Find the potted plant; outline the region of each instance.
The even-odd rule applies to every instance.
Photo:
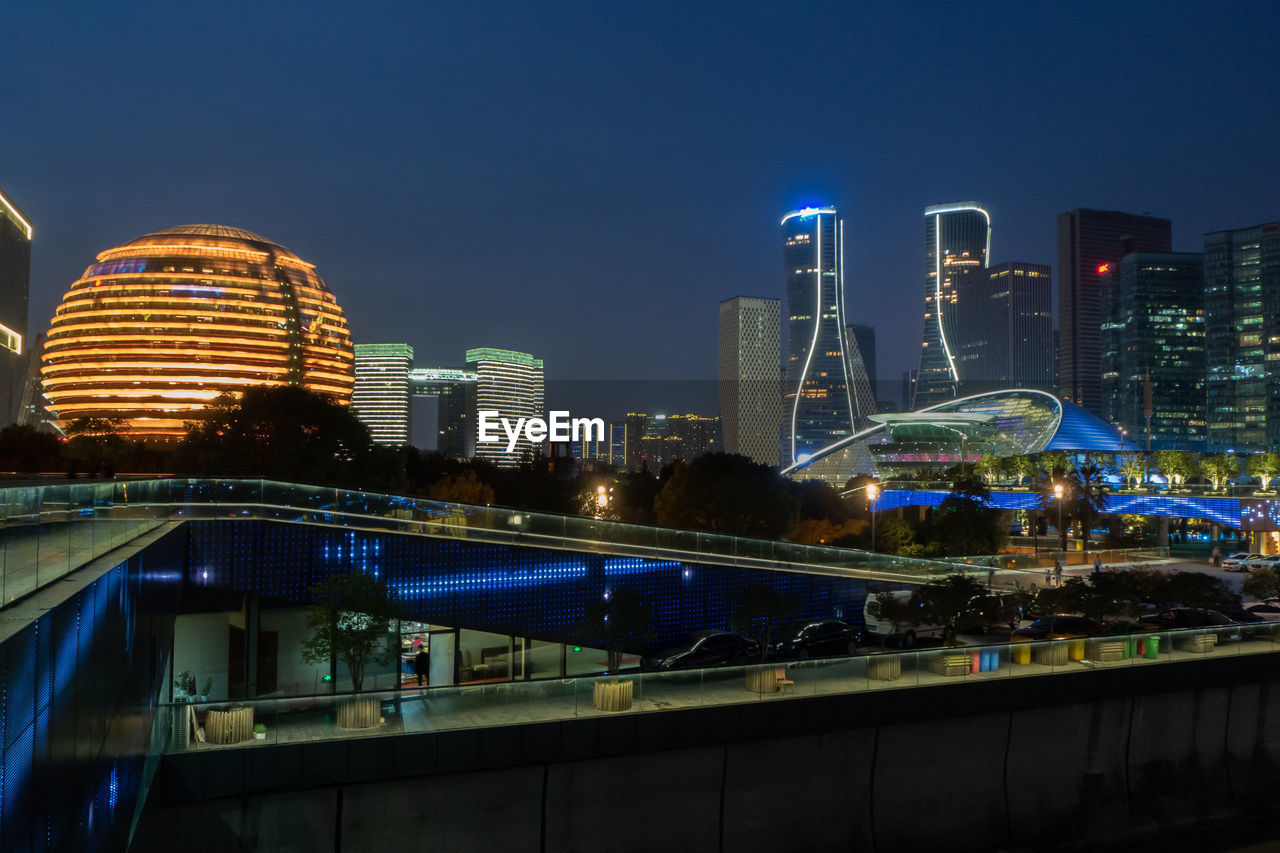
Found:
[[[213,681],[211,677],[207,677],[202,686],[199,697],[201,702],[207,702],[209,696],[212,693]]]
[[[366,664],[372,661],[383,667],[390,663],[392,650],[387,640],[388,624],[401,616],[392,590],[378,578],[357,570],[329,576],[324,583],[311,588],[312,601],[306,624],[313,634],[303,645],[303,659],[310,663],[327,663],[340,658],[350,672],[354,693],[361,692]],[[382,722],[378,698],[353,698],[338,705],[338,726],[345,728],[369,728]]]
[[[194,679],[190,671],[184,670],[177,674],[172,683],[175,701],[186,701],[190,693],[194,693]]]
[[[255,740],[265,740],[266,736],[266,726],[262,723],[255,723],[253,730]]]

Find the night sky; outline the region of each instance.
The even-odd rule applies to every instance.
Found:
[[[989,3],[406,3],[261,2],[76,4],[4,1],[0,8],[0,184],[34,220],[31,332],[43,331],[60,296],[98,252],[154,229],[196,221],[241,226],[276,240],[315,264],[344,307],[357,342],[408,341],[422,364],[458,365],[467,346],[502,346],[544,356],[549,378],[712,379],[716,373],[717,302],[732,295],[782,296],[780,215],[808,203],[835,203],[846,217],[847,315],[879,327],[881,377],[894,380],[917,360],[923,280],[923,208],[935,202],[978,199],[993,213],[993,260],[1056,264],[1056,214],[1081,205],[1172,217],[1175,249],[1199,251],[1202,232],[1280,219],[1279,4]]]

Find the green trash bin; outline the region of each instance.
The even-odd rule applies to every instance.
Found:
[[[1137,656],[1137,639],[1133,637],[1128,637],[1125,643],[1125,650],[1124,657],[1128,660]]]
[[[1154,659],[1158,658],[1159,640],[1159,636],[1150,636],[1146,638],[1145,649],[1145,657],[1148,659]]]

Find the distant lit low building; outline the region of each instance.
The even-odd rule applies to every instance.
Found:
[[[344,313],[314,266],[279,244],[242,229],[216,225],[186,225],[154,232],[103,252],[66,293],[54,314],[43,352],[42,381],[47,404],[62,425],[81,417],[119,417],[129,437],[179,437],[186,433],[185,425],[221,394],[259,386],[298,385],[349,405],[354,382],[352,345]]]
[[[839,487],[859,473],[885,478],[917,476],[923,472],[940,472],[962,462],[975,462],[986,454],[1005,457],[1053,450],[1072,453],[1138,450],[1137,446],[1111,425],[1074,404],[1043,391],[1032,389],[1013,389],[957,399],[916,411],[872,416],[876,425],[821,450],[806,462],[784,469],[783,473],[795,480],[818,479]]]

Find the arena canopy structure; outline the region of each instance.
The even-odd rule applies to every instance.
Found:
[[[1137,451],[1141,448],[1126,439],[1116,428],[1077,405],[1036,389],[1008,389],[951,400],[913,412],[876,415],[870,418],[876,425],[832,444],[783,470],[783,474],[795,480],[818,479],[839,487],[856,475],[865,474],[882,478],[909,477],[924,471],[937,471],[964,462],[974,462],[987,454],[1005,457],[1051,451],[1071,453]]]
[[[354,384],[352,343],[343,311],[314,266],[279,244],[251,232],[221,225],[185,225],[154,232],[103,252],[65,294],[53,317],[42,357],[42,385],[47,404],[62,427],[79,418],[120,418],[128,438],[180,438],[202,409],[224,392],[239,393],[252,386],[298,385],[348,405]]]

